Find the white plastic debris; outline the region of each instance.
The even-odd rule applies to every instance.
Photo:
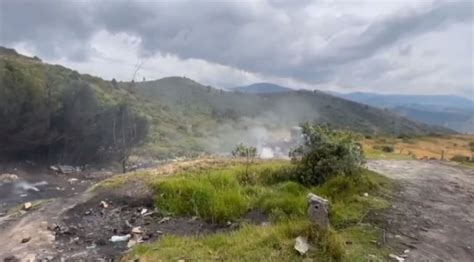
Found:
[[[24,210],[28,210],[32,207],[32,203],[30,202],[26,202],[25,204],[24,202],[23,208]]]
[[[131,237],[131,235],[129,234],[125,235],[115,235],[111,237],[109,241],[114,242],[114,243],[117,242],[123,242],[128,241]]]
[[[107,208],[108,206],[108,205],[105,201],[101,201],[100,204],[101,207],[103,208]]]
[[[295,242],[294,249],[298,251],[301,255],[304,255],[309,249],[309,245],[306,238],[301,236],[298,236],[295,240]]]
[[[366,192],[364,193],[363,194],[364,197],[368,197],[370,195]]]
[[[405,259],[399,256],[393,254],[389,254],[389,257],[394,259],[395,260],[399,262],[401,262],[405,261]]]
[[[148,210],[145,208],[144,207],[141,211],[141,215],[142,215],[146,214]]]
[[[158,224],[161,224],[166,222],[172,219],[169,217],[163,217],[159,222],[158,220]]]
[[[142,228],[138,226],[139,227],[133,227],[131,231],[132,234],[141,234],[144,232],[140,229]]]

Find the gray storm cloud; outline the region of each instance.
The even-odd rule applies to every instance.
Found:
[[[250,72],[277,77],[285,77],[312,84],[333,83],[343,71],[357,69],[361,62],[371,66],[373,57],[393,47],[399,51],[399,43],[405,44],[410,39],[458,25],[473,23],[473,1],[443,1],[425,2],[370,18],[360,16],[356,13],[350,14],[340,13],[335,6],[332,11],[334,15],[320,14],[319,10],[331,6],[328,1],[292,1],[140,1],[88,1],[20,0],[14,1],[0,0],[1,9],[0,24],[0,44],[7,45],[22,43],[35,48],[42,57],[64,57],[76,61],[85,61],[96,53],[90,42],[94,34],[103,29],[113,34],[124,33],[140,39],[140,56],[150,56],[156,53],[175,55],[182,59],[200,59],[213,63],[230,66]],[[402,67],[407,65],[385,62],[386,65]],[[378,64],[385,58],[375,58]],[[366,75],[380,75],[375,67],[375,73]],[[467,62],[464,68],[473,69]],[[418,47],[411,45],[410,51]]]

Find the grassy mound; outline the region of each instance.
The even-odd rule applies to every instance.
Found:
[[[259,210],[267,215],[271,222],[267,225],[251,225],[243,223],[237,231],[200,236],[181,236],[165,235],[156,243],[137,246],[127,255],[127,259],[138,258],[142,261],[170,261],[179,259],[205,261],[213,260],[236,261],[292,261],[307,257],[325,260],[366,260],[368,254],[381,258],[385,255],[386,251],[373,243],[380,239],[380,229],[364,221],[365,216],[372,210],[379,210],[388,206],[387,200],[383,198],[383,192],[391,187],[391,182],[386,178],[372,172],[366,171],[358,177],[333,177],[320,186],[310,188],[297,183],[291,172],[291,165],[287,162],[256,162],[250,165],[235,163],[226,167],[184,170],[175,176],[159,177],[148,181],[155,191],[155,204],[160,210],[173,216],[198,216],[206,220],[218,223],[225,223],[229,221],[239,221],[249,210]],[[331,199],[330,218],[333,228],[324,233],[316,230],[308,223],[306,212],[307,207],[306,196],[310,191]],[[313,248],[304,256],[300,256],[293,248],[295,238],[300,235],[307,237]]]

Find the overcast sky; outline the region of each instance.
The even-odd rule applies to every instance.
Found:
[[[130,80],[137,63],[142,65],[137,78],[150,80],[168,76],[185,76],[207,85],[223,88],[264,81],[278,83],[289,87],[338,91],[368,91],[385,93],[454,94],[473,97],[474,82],[473,69],[473,18],[474,8],[473,1],[355,0],[338,1],[334,0],[200,1],[120,1],[0,0],[0,45],[16,48],[19,52],[38,56],[47,62],[61,64],[79,71],[100,76],[106,79]]]

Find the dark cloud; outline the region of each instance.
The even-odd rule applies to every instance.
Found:
[[[65,57],[75,60],[86,60],[93,52],[90,46],[91,37],[98,31],[103,30],[113,33],[126,33],[141,39],[141,55],[145,56],[159,52],[163,54],[172,54],[184,59],[196,58],[257,73],[290,78],[310,83],[321,83],[329,81],[349,64],[357,64],[394,45],[403,40],[429,32],[441,29],[455,23],[469,23],[473,20],[472,1],[440,1],[414,9],[401,10],[397,13],[374,20],[362,19],[355,14],[330,17],[311,16],[306,8],[319,2],[307,1],[286,1],[282,0],[262,1],[136,1],[55,1],[51,0],[35,1],[18,1],[0,0],[1,8],[1,44],[9,45],[20,42],[35,46],[40,56],[53,57]],[[371,75],[369,67],[360,76]]]
[[[37,50],[40,55],[46,58],[61,57],[83,60],[87,58],[89,54],[89,40],[95,31],[94,24],[91,23],[90,18],[87,14],[87,6],[75,1],[71,1],[67,2],[63,1],[45,0],[40,1],[24,0],[16,0],[14,1],[0,0],[0,43],[6,45],[22,42],[32,46]]]

